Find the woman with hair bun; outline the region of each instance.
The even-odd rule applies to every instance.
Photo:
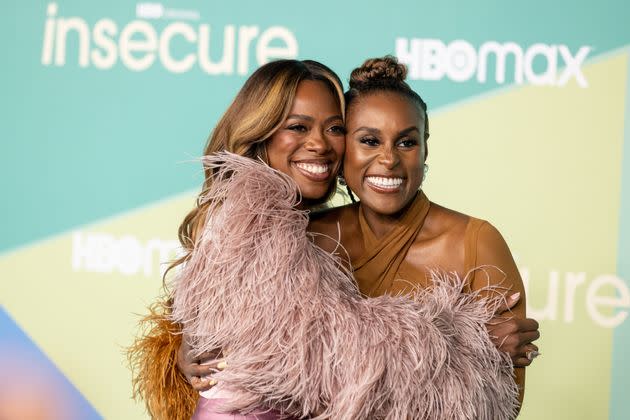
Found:
[[[538,354],[538,347],[531,342],[539,338],[538,322],[525,318],[526,301],[522,280],[508,247],[500,233],[488,222],[450,210],[428,200],[421,188],[427,169],[425,162],[428,154],[429,123],[426,103],[405,81],[407,68],[391,56],[366,60],[362,66],[352,71],[349,89],[346,93],[346,148],[343,171],[349,194],[359,198],[359,202],[312,216],[310,229],[325,234],[319,242],[320,246],[333,252],[335,244],[325,238],[338,236],[336,226],[340,226],[340,240],[347,254],[339,253],[342,258],[347,255],[360,290],[368,296],[411,293],[418,286],[423,288],[431,286],[431,272],[436,269],[457,273],[466,280],[466,290],[479,290],[489,285],[500,285],[508,294],[519,293],[520,300],[505,317],[509,322],[494,321],[489,327],[498,347],[511,355],[522,402],[524,387],[525,369]]]
[[[468,266],[457,258],[441,267],[439,259],[422,267],[455,272],[454,278],[418,270],[416,279],[403,277],[399,268],[418,269],[411,259],[424,225],[408,228],[408,218],[436,212],[418,189],[422,179],[423,141],[411,137],[424,135],[426,117],[417,109],[414,95],[393,90],[393,80],[404,78],[404,68],[376,61],[354,77],[347,97],[356,107],[383,93],[398,95],[395,108],[408,118],[403,130],[394,116],[392,125],[378,119],[353,126],[354,131],[371,134],[358,142],[368,148],[355,156],[346,156],[346,180],[363,202],[320,214],[311,223],[312,230],[337,238],[339,222],[341,241],[349,254],[340,253],[337,242],[315,234],[315,243],[331,253],[323,252],[304,236],[303,214],[295,211],[295,197],[283,193],[293,188],[290,179],[274,181],[273,173],[226,155],[206,159],[210,186],[199,202],[209,203],[208,223],[175,284],[175,305],[170,319],[182,323],[196,353],[217,348],[229,349],[226,369],[213,375],[224,391],[219,411],[196,412],[196,418],[216,418],[227,409],[247,413],[260,407],[275,409],[278,414],[300,416],[319,415],[323,418],[514,418],[517,409],[516,392],[507,355],[497,352],[484,327],[500,305],[506,290],[487,286],[486,293],[464,293],[462,288],[475,289],[475,279],[484,277],[462,270]],[[283,170],[283,148],[271,157],[269,141],[266,161],[293,179],[295,173]],[[375,298],[365,299],[339,261],[355,266],[360,291]],[[468,252],[461,249],[464,260],[485,262]],[[379,107],[362,109],[362,113],[378,115]],[[511,293],[506,306],[512,306],[519,298]],[[233,254],[248,256],[248,262],[239,261]],[[389,295],[399,292],[412,292],[409,297]],[[441,232],[438,222],[429,233]],[[485,278],[491,284],[494,278],[486,271]],[[460,237],[468,238],[468,227]],[[485,246],[473,241],[475,249]],[[378,246],[386,238],[388,246]],[[269,266],[261,261],[277,261]],[[363,90],[352,96],[359,85]]]

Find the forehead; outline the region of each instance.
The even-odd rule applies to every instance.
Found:
[[[424,122],[423,113],[415,103],[410,99],[398,93],[392,92],[373,92],[356,99],[347,110],[347,118],[346,122],[348,126],[364,126],[377,128],[384,127],[391,127],[405,129],[413,125],[419,126]]]
[[[298,85],[291,109],[291,113],[305,114],[313,114],[318,112],[331,113],[340,114],[340,108],[338,102],[333,93],[326,83],[321,81],[303,80]]]

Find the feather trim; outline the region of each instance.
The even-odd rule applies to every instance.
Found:
[[[335,258],[312,243],[307,234],[307,212],[296,210],[297,186],[289,177],[253,160],[226,153],[204,157],[205,166],[214,174],[212,186],[203,200],[210,201],[208,221],[190,258],[172,284],[175,295],[172,319],[181,323],[199,353],[218,348],[228,349],[227,369],[214,376],[231,394],[223,409],[247,412],[266,406],[298,417],[320,414],[317,418],[351,419],[507,419],[515,417],[518,405],[518,393],[509,356],[499,352],[491,342],[485,327],[500,299],[462,292],[465,283],[455,275],[433,274],[434,287],[416,291],[414,297],[388,296],[366,299],[361,296],[351,275]]]
[[[198,394],[190,385],[177,367],[177,355],[182,339],[180,326],[168,320],[166,315],[169,311],[169,302],[157,302],[149,308],[150,314],[144,317],[140,322],[142,333],[127,350],[127,356],[132,372],[133,399],[144,401],[148,412],[153,419],[164,420],[186,420],[190,419],[194,411],[198,398]]]

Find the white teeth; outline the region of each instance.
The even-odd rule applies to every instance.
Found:
[[[402,178],[394,178],[384,177],[370,176],[365,179],[369,183],[382,188],[388,188],[393,189],[397,188],[402,184],[403,180]]]
[[[301,169],[314,174],[321,174],[325,173],[329,171],[329,165],[327,164],[322,164],[302,163],[295,163],[296,166]]]

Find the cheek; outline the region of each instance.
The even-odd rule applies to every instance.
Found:
[[[269,163],[269,165],[273,168],[284,172],[292,150],[292,140],[286,136],[276,134],[267,144],[266,150]]]
[[[343,160],[343,165],[344,173],[352,170],[354,163],[354,152],[352,147],[351,146],[347,146],[345,150],[345,152]]]
[[[336,154],[340,160],[341,161],[343,162],[343,160],[346,150],[346,143],[345,139],[341,139],[334,142],[333,143],[333,150],[334,148]]]
[[[346,143],[344,159],[344,164],[353,165],[356,160],[358,152],[355,143],[351,141]]]
[[[423,180],[423,169],[422,167],[414,173],[414,189],[416,189],[420,188],[421,185]]]
[[[366,168],[373,159],[375,155],[375,152],[364,149],[355,144],[353,145],[348,145],[346,148],[345,162],[355,170],[359,171]]]
[[[363,160],[357,150],[350,146],[346,148],[346,152],[344,160],[343,171],[345,179],[350,188],[355,190],[359,187],[361,180],[364,165]]]

